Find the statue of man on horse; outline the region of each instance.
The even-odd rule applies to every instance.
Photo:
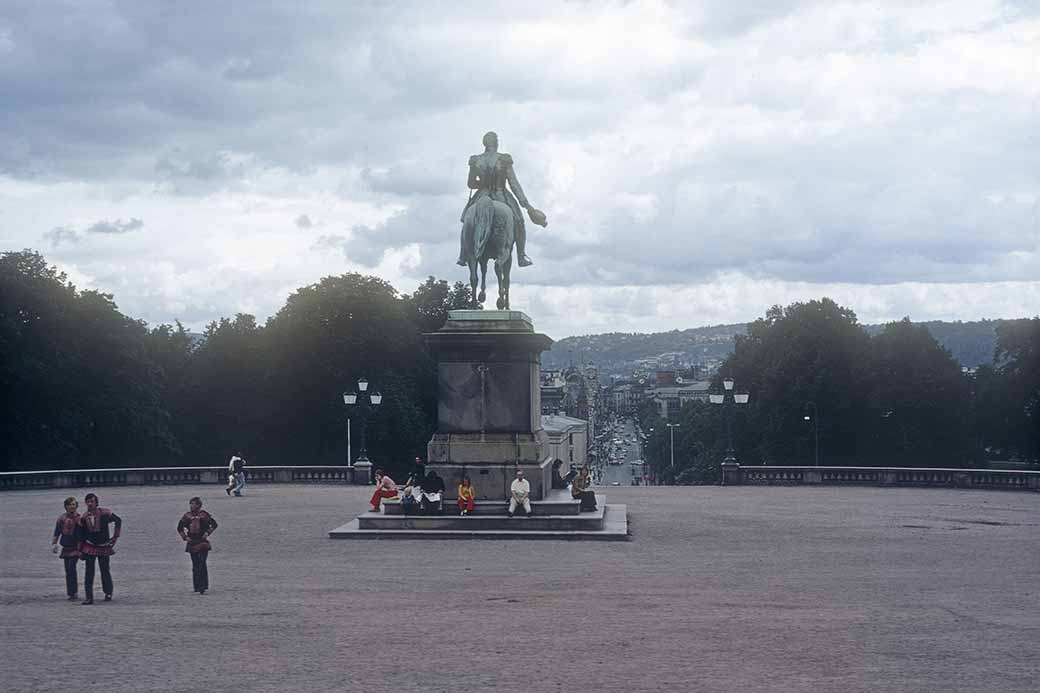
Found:
[[[544,227],[548,224],[545,214],[531,205],[517,179],[510,154],[498,153],[498,138],[495,132],[488,132],[483,137],[484,153],[470,157],[468,183],[471,194],[460,219],[463,225],[458,265],[469,266],[472,304],[475,308],[486,300],[485,279],[488,261],[493,259],[499,294],[496,304],[499,309],[509,309],[509,280],[512,261],[512,248],[515,241],[520,267],[528,266],[533,263],[526,254],[526,230],[521,208],[527,209],[531,222]],[[477,270],[479,266],[481,291],[477,292]]]

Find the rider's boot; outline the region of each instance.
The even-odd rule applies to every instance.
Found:
[[[460,252],[459,257],[457,261],[457,265],[465,267],[468,264],[465,259],[465,237],[463,233],[460,238]]]
[[[518,258],[518,265],[521,267],[531,266],[534,262],[525,254],[526,238],[526,233],[521,225],[516,237],[516,243]]]

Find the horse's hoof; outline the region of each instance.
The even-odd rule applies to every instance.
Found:
[[[496,305],[499,310],[503,310],[506,306],[505,302],[503,299],[499,298],[496,303]]]
[[[479,303],[483,303],[486,299],[486,293],[483,291],[481,291],[478,296],[477,301]]]

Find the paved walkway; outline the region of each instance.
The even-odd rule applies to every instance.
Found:
[[[92,681],[106,691],[486,690],[915,691],[1035,691],[1040,673],[1040,494],[939,490],[810,488],[608,488],[609,501],[628,503],[633,539],[623,543],[444,541],[347,542],[326,539],[326,532],[364,509],[367,492],[359,487],[249,486],[245,498],[229,499],[216,487],[99,488],[102,504],[122,514],[127,528],[113,561],[116,601],[87,607],[64,601],[61,562],[49,552],[50,531],[66,494],[62,490],[0,493],[4,511],[0,573],[0,679],[5,690],[81,690]],[[212,592],[200,597],[191,591],[190,562],[175,532],[176,520],[196,493],[220,523],[210,561]]]

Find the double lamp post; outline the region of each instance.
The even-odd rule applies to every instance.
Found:
[[[737,405],[747,405],[749,400],[749,393],[733,392],[735,384],[734,380],[726,377],[723,381],[724,392],[720,393],[709,393],[709,400],[712,404],[723,406],[723,415],[725,420],[727,433],[727,449],[723,465],[735,465],[737,461],[733,445],[732,419],[734,414],[733,407]],[[730,398],[725,397],[727,393],[731,394]]]
[[[376,392],[368,392],[369,384],[366,378],[362,377],[357,382],[357,392],[343,392],[343,401],[348,410],[347,427],[347,466],[353,466],[355,473],[355,484],[358,478],[363,478],[367,484],[371,478],[371,463],[367,456],[366,441],[366,429],[369,416],[374,409],[381,404],[383,394]],[[360,422],[360,454],[355,462],[351,457],[351,415],[355,413]]]

